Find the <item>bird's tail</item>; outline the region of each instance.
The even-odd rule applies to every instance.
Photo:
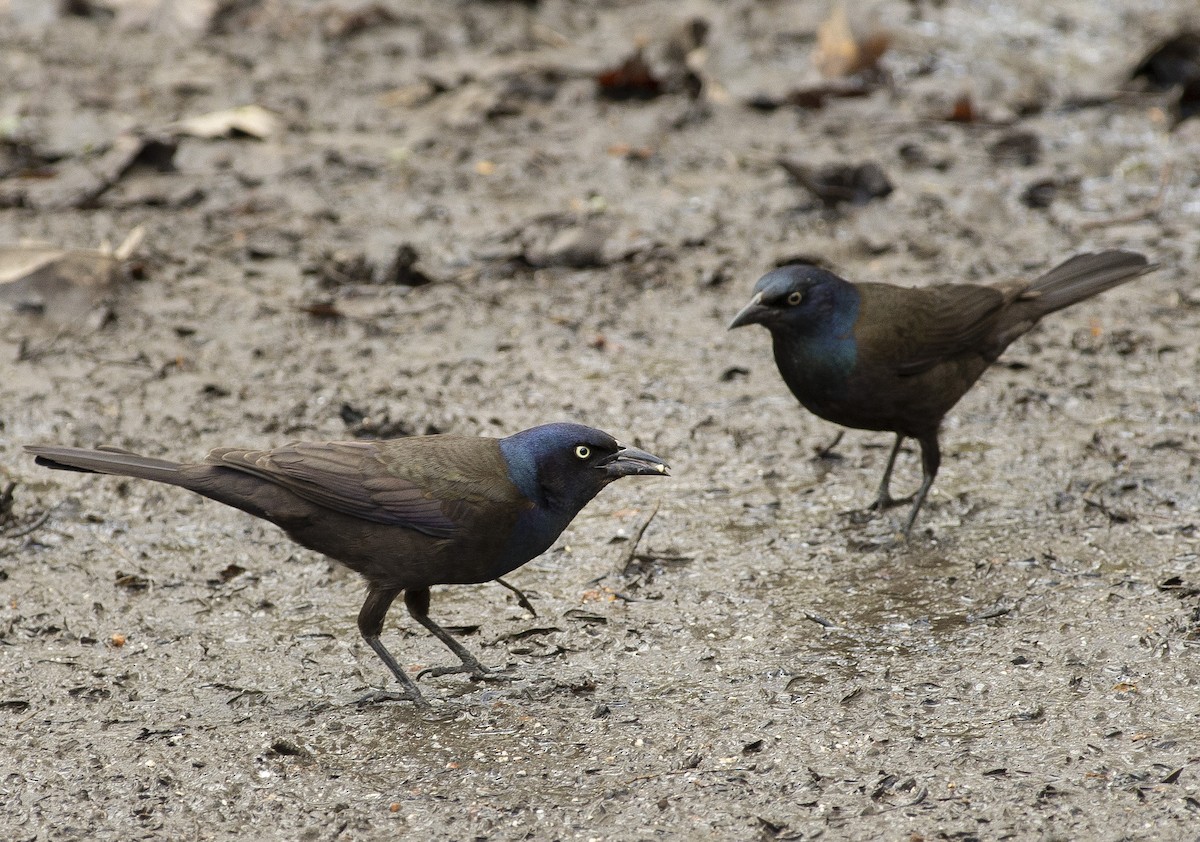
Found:
[[[172,484],[180,484],[182,478],[180,474],[181,464],[167,460],[142,456],[116,447],[101,447],[94,450],[60,446],[25,446],[25,451],[36,456],[36,464],[53,469],[134,477]]]
[[[1058,265],[1031,283],[1020,299],[1031,304],[1038,318],[1119,285],[1157,268],[1141,254],[1120,250],[1105,251],[1079,254]]]

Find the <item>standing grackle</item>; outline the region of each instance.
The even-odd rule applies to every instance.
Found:
[[[915,438],[921,446],[923,477],[903,532],[909,533],[938,471],[940,460],[938,437],[941,420],[1010,343],[1033,327],[1043,316],[1128,281],[1155,268],[1140,254],[1117,249],[1074,256],[1033,281],[1016,280],[987,285],[946,284],[910,289],[882,283],[852,283],[814,265],[785,265],[759,278],[751,301],[734,317],[729,329],[758,322],[770,330],[776,364],[786,384],[804,407],[820,417],[843,426],[896,433],[873,510],[899,503],[889,496],[890,475],[903,438]]]
[[[503,439],[438,435],[369,442],[293,443],[273,450],[215,449],[199,464],[182,464],[109,447],[95,450],[55,446],[26,446],[39,464],[50,468],[135,477],[176,485],[277,524],[294,540],[349,567],[366,578],[369,592],[357,619],[360,633],[404,688],[400,694],[377,693],[368,700],[399,699],[427,705],[418,688],[379,639],[385,616],[394,599],[403,591],[408,613],[459,657],[462,665],[425,670],[433,676],[461,672],[482,678],[491,672],[428,616],[431,584],[479,583],[497,579],[546,551],[580,510],[611,481],[630,475],[670,475],[666,463],[649,453],[623,445],[604,432],[577,424],[557,423],[527,429]]]

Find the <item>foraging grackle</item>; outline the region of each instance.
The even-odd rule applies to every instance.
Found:
[[[730,329],[758,322],[771,332],[775,361],[784,381],[805,408],[824,419],[847,427],[895,432],[896,436],[873,508],[878,510],[897,503],[889,494],[890,475],[903,438],[916,438],[921,448],[923,479],[903,531],[908,534],[935,478],[940,462],[938,432],[944,416],[1011,342],[1032,328],[1043,316],[1128,281],[1155,268],[1140,254],[1117,249],[1074,256],[1033,281],[1016,280],[987,285],[947,284],[908,289],[881,283],[852,283],[816,266],[800,264],[780,267],[759,278],[751,301],[732,319]]]
[[[410,615],[454,652],[462,665],[425,670],[434,675],[464,672],[482,678],[491,672],[428,616],[431,584],[481,583],[501,577],[547,550],[578,512],[608,483],[629,475],[670,475],[666,463],[647,452],[624,446],[605,433],[579,424],[557,423],[527,429],[502,439],[440,435],[367,442],[293,443],[273,450],[215,449],[198,465],[140,456],[114,447],[95,450],[55,446],[26,446],[39,464],[50,468],[135,477],[176,485],[277,524],[294,540],[349,567],[367,579],[368,592],[357,621],[362,636],[403,686],[402,694],[377,694],[369,699],[405,699],[422,706],[428,703],[380,640],[385,614],[401,591]]]

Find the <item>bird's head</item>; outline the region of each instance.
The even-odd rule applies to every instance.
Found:
[[[831,272],[810,264],[791,264],[776,269],[762,276],[755,285],[754,294],[749,303],[739,311],[730,324],[729,329],[757,323],[771,330],[795,330],[808,332],[840,320],[837,316],[848,315],[843,311],[855,308],[856,292],[851,284]]]
[[[665,476],[670,474],[669,466],[660,458],[639,449],[623,445],[607,433],[583,425],[571,423],[556,423],[530,428],[500,440],[500,449],[509,467],[509,478],[525,496],[539,504],[578,511],[607,484],[622,477],[636,475]]]

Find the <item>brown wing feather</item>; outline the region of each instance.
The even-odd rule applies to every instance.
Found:
[[[906,289],[883,284],[862,283],[857,285],[861,294],[860,312],[855,336],[860,352],[872,348],[885,348],[892,367],[898,374],[908,376],[926,371],[944,361],[968,353],[979,353],[994,328],[998,317],[1017,292],[986,286],[964,285],[940,285],[917,289]]]
[[[420,438],[421,444],[414,447],[415,438],[376,442],[347,442],[293,443],[272,450],[252,451],[222,448],[211,452],[205,462],[255,474],[321,506],[367,520],[411,528],[436,537],[450,537],[455,533],[477,503],[495,499],[516,500],[521,498],[508,480],[506,466],[493,439],[442,436]]]

